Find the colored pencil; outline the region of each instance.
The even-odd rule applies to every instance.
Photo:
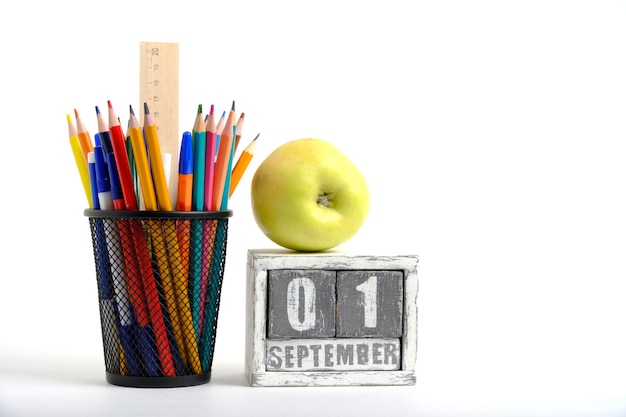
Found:
[[[103,149],[104,155],[108,155],[109,153],[113,152],[110,136],[109,129],[107,121],[104,116],[101,112],[98,106],[95,106],[98,130],[98,134],[99,134]]]
[[[165,241],[172,271],[174,288],[179,309],[182,314],[183,332],[187,357],[190,366],[196,371],[200,371],[197,342],[186,283],[182,265],[175,222],[171,220],[164,220],[162,224],[165,235]],[[162,211],[172,211],[162,161],[157,129],[154,119],[149,110],[147,103],[144,103],[144,133],[146,138],[157,196]]]
[[[131,124],[130,117],[128,121],[127,130],[125,136],[125,140],[131,176],[135,190],[136,195],[137,203],[140,208],[141,209],[146,207],[143,202],[143,198],[140,185],[140,181],[138,175],[136,163],[130,136],[130,122]]]
[[[203,209],[207,211],[211,209],[211,203],[213,191],[214,174],[215,170],[216,146],[216,135],[217,129],[214,112],[214,106],[211,104],[211,110],[207,117],[207,121],[205,126],[206,136],[206,150],[205,163],[204,202]]]
[[[202,245],[197,248],[194,247],[194,256],[200,259],[201,265],[201,273],[198,308],[194,317],[197,318],[198,338],[202,336],[205,321],[204,317],[207,288],[210,284],[211,279],[210,272],[210,265],[211,261],[210,256],[203,261],[203,252],[207,255],[214,237],[213,221],[202,221],[201,232]],[[214,111],[214,105],[212,105],[205,124],[207,143],[206,147],[205,168],[205,196],[203,210],[210,210],[212,203],[214,175],[215,171],[215,163],[217,147],[216,142],[217,132],[217,128]],[[194,236],[198,237],[197,225],[194,229]]]
[[[234,146],[236,131],[236,126],[233,126],[232,140],[231,138],[232,143],[228,160],[222,195],[220,210],[225,210],[228,208],[228,204],[230,193],[230,186],[233,166],[234,154]]]
[[[206,131],[202,111],[202,107],[200,104],[193,128],[193,176],[192,210],[197,211],[202,211],[204,206],[205,174],[206,142]]]
[[[220,145],[221,135],[224,126],[226,122],[226,111],[223,111],[221,116],[217,122],[216,131],[216,158],[215,162],[217,162],[217,156]]]
[[[109,131],[111,138],[112,147],[114,153],[125,203],[128,210],[138,210],[135,191],[125,142],[125,136],[123,132],[117,115],[110,101],[108,101],[108,115]]]
[[[87,200],[88,206],[91,210],[93,208],[93,204],[91,194],[91,187],[88,167],[87,162],[83,155],[76,129],[70,115],[68,113],[67,118],[69,136],[69,140],[71,148],[81,181],[82,186]]]
[[[204,280],[203,272],[202,247],[202,234],[203,222],[194,218],[191,222],[191,231],[189,277],[188,287],[190,303],[192,307],[193,324],[197,336],[200,332],[200,314],[201,308],[195,308],[195,306],[200,306],[202,302],[202,283]],[[197,211],[202,211],[204,207],[204,198],[206,163],[206,133],[204,120],[199,106],[199,111],[196,117],[193,129],[193,166],[194,170],[193,179],[193,197],[192,210]]]
[[[226,179],[228,166],[233,144],[233,124],[234,112],[231,110],[222,130],[216,164],[213,189],[214,189],[212,200],[211,210],[214,211],[220,210],[222,205],[222,199],[224,192],[224,186]]]
[[[77,133],[84,158],[87,164],[88,154],[93,151],[93,143],[90,135],[84,123],[80,117],[76,109],[74,109],[75,116],[76,120],[76,125]]]
[[[175,376],[175,369],[164,319],[160,307],[160,301],[150,257],[148,246],[141,222],[137,220],[130,220],[130,229],[136,252],[140,275],[143,285],[146,304],[147,304],[157,349],[161,363],[161,371],[167,376]],[[108,101],[109,113],[109,129],[111,136],[112,144],[123,193],[124,201],[128,210],[138,210],[135,192],[128,161],[128,157],[125,146],[125,137],[121,129],[120,123],[110,101]]]
[[[155,212],[158,208],[155,190],[149,162],[142,130],[142,128],[133,110],[132,106],[130,106],[130,117],[128,133],[129,133],[133,157],[134,157],[136,170],[139,178],[143,199],[146,210]]]
[[[162,230],[158,221],[148,219],[147,223],[151,239],[153,258],[155,259],[161,281],[163,292],[176,345],[183,364],[187,363],[185,352],[180,320],[173,287],[171,270]],[[131,106],[130,107],[130,122],[129,133],[136,164],[145,206],[147,211],[156,211],[158,207],[144,140],[141,126]]]
[[[235,142],[234,146],[234,150],[236,153],[240,142],[240,141],[242,133],[243,124],[245,116],[245,113],[242,112],[237,122],[236,129]]]
[[[256,151],[257,141],[259,134],[258,134],[243,151],[240,156],[232,171],[230,188],[229,193],[231,197],[232,195],[254,155],[255,149]]]
[[[167,211],[172,211],[172,207],[166,180],[158,134],[153,115],[151,114],[147,103],[144,103],[144,134],[148,149],[155,188],[160,210]]]
[[[128,298],[132,304],[137,324],[135,329],[138,347],[141,353],[141,360],[148,375],[156,376],[159,372],[157,351],[153,346],[153,341],[149,310],[145,295],[141,269],[138,262],[132,227],[129,220],[121,219],[116,224],[116,229],[119,234],[119,245],[120,251],[110,253],[121,253],[123,260]],[[126,210],[114,153],[112,152],[107,155],[107,166],[109,173],[112,203],[115,210]]]

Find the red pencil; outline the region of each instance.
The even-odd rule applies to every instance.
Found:
[[[205,128],[206,132],[205,176],[204,189],[204,210],[208,211],[212,210],[212,197],[214,190],[213,185],[215,168],[216,146],[216,141],[217,129],[214,112],[213,114],[214,105],[211,105],[211,110],[208,116]]]
[[[132,237],[135,246],[144,292],[161,365],[162,372],[167,376],[175,376],[175,370],[164,319],[161,310],[159,296],[153,271],[147,243],[142,224],[139,220],[131,220],[130,225]],[[125,143],[125,138],[118,119],[114,111],[110,101],[108,101],[109,115],[109,127],[114,155],[116,160],[125,203],[128,210],[138,210],[134,188]]]
[[[135,190],[125,143],[126,139],[123,132],[118,118],[114,110],[110,101],[108,101],[108,111],[109,131],[111,138],[112,146],[116,161],[125,202],[127,210],[138,210],[137,200]]]

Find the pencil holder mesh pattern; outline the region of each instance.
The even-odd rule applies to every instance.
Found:
[[[208,382],[210,378],[215,343],[222,282],[226,255],[229,210],[217,212],[134,212],[86,210],[85,214],[89,219],[95,263],[106,374],[108,382],[117,385],[141,387],[170,387],[196,385]]]

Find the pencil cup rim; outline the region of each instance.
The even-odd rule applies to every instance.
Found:
[[[233,210],[209,211],[147,211],[141,210],[137,211],[125,210],[100,210],[84,209],[84,216],[91,218],[109,218],[144,219],[197,219],[201,220],[206,219],[218,219],[233,217]]]

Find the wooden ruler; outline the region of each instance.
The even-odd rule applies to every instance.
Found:
[[[145,42],[140,42],[140,102],[141,116],[143,121],[143,104],[147,102],[150,112],[154,118],[157,127],[162,153],[167,153],[171,155],[169,186],[170,198],[174,207],[176,202],[178,161],[179,153],[179,132],[178,128],[179,116],[179,48],[177,43]]]

